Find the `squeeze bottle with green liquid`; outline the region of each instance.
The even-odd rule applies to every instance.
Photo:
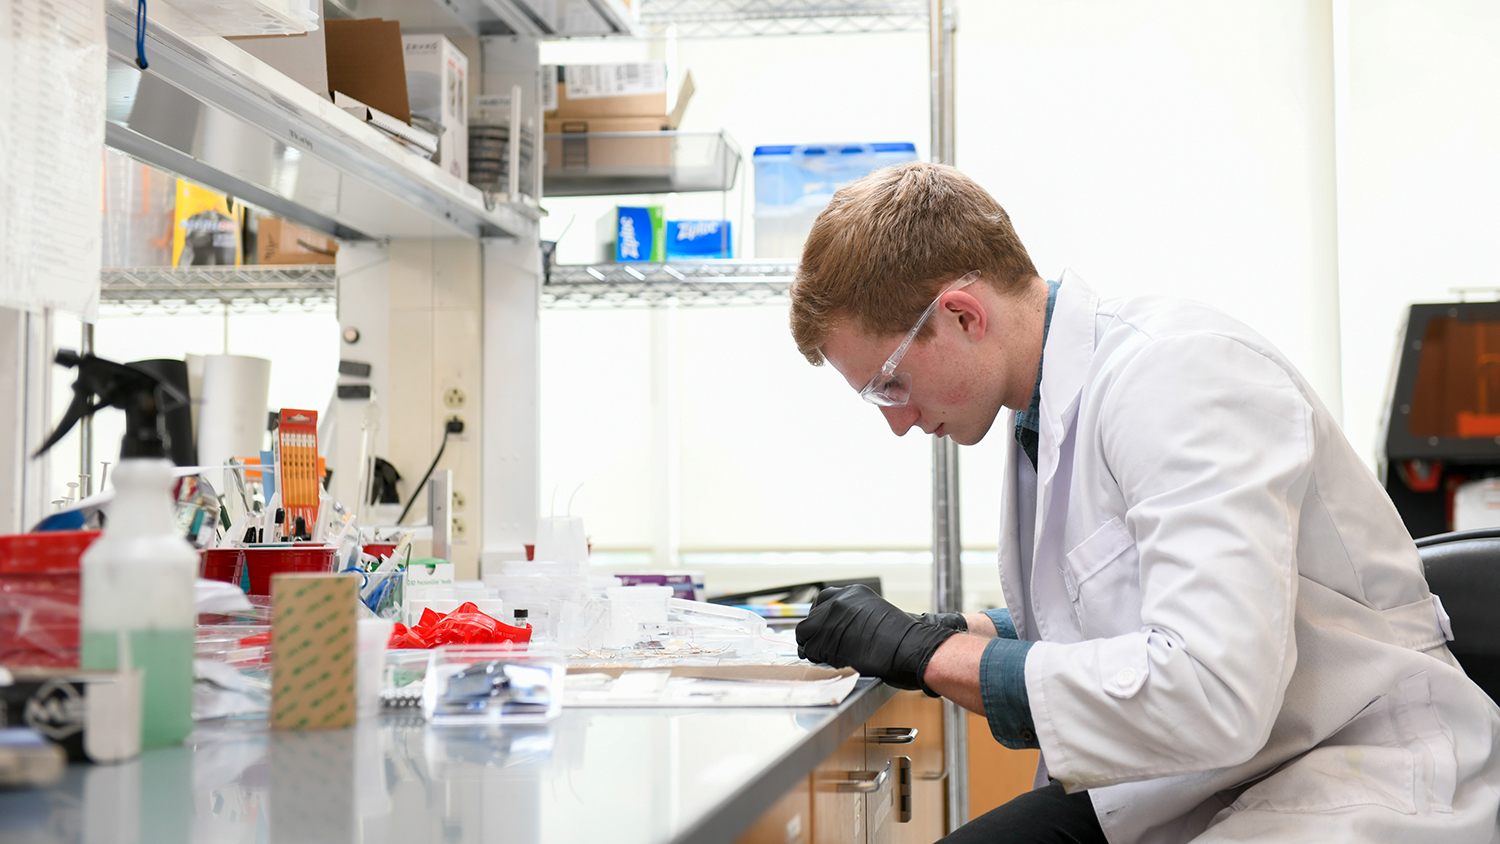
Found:
[[[57,354],[58,363],[79,368],[74,401],[62,423],[40,451],[45,451],[80,419],[107,405],[124,408],[127,422],[120,461],[111,476],[117,494],[108,506],[104,532],[81,557],[81,669],[116,670],[120,654],[128,651],[132,667],[142,671],[142,748],[179,744],[192,730],[192,673],[195,615],[194,587],[199,565],[198,551],[175,529],[173,495],[174,465],[168,457],[164,413],[167,401],[186,399],[145,370],[63,350]],[[129,649],[120,647],[123,636]]]

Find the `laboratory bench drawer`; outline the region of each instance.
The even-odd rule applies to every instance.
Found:
[[[944,757],[942,702],[918,692],[899,692],[850,737],[807,778],[800,781],[740,839],[739,844],[929,844],[945,835],[947,768]],[[1039,754],[1036,750],[1009,751],[992,738],[985,717],[968,712],[969,814],[970,820],[1031,789]],[[850,773],[860,785],[877,781],[890,762],[890,774],[867,794],[849,790]],[[909,800],[910,818],[903,823],[900,818],[903,797]],[[904,795],[901,772],[904,767],[909,775]],[[916,730],[910,741],[904,741],[908,729]],[[910,759],[909,768],[900,758]]]
[[[944,776],[941,701],[916,692],[899,692],[848,738],[807,777],[783,796],[740,840],[739,844],[927,844],[944,835]]]

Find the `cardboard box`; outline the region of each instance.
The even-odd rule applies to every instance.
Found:
[[[442,125],[437,162],[445,171],[467,182],[468,124],[468,58],[452,42],[442,35],[406,35],[402,37],[408,97],[412,114]]]
[[[615,240],[615,262],[665,262],[665,231],[663,210],[661,206],[633,207],[620,206],[616,209]]]
[[[725,259],[733,257],[731,222],[727,220],[685,220],[681,221],[668,221],[666,233],[666,253],[668,261],[675,258],[694,259]]]
[[[547,66],[543,68],[543,91],[554,95],[543,100],[545,118],[591,118],[665,117],[667,128],[676,129],[694,90],[691,74],[685,74],[674,109],[667,112],[667,84],[665,63]]]
[[[668,128],[664,117],[635,117],[631,118],[548,118],[544,123],[544,144],[546,167],[550,170],[595,170],[615,168],[670,167],[672,163],[672,139],[667,137],[617,138],[589,138],[589,134],[621,132],[658,132]]]
[[[173,233],[173,266],[237,266],[242,263],[241,244],[241,229],[245,207],[233,202],[225,195],[180,179],[177,183]]]
[[[328,90],[344,93],[365,104],[409,124],[411,116],[408,95],[400,22],[374,18],[354,20],[328,19],[324,21],[327,61]]]
[[[331,265],[335,263],[338,244],[336,240],[319,232],[273,217],[261,217],[258,222],[256,249],[258,264],[286,265],[291,264],[320,264]]]
[[[665,62],[544,66],[544,86],[555,78],[555,103],[549,100],[543,103],[547,116],[574,117],[621,117],[666,114],[667,71]]]
[[[331,100],[328,78],[328,63],[324,28],[309,32],[289,35],[245,36],[229,38],[234,44],[325,99]]]

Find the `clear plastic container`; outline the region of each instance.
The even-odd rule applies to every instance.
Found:
[[[104,158],[104,199],[102,267],[166,267],[171,265],[177,178],[115,151],[106,148]]]
[[[428,723],[435,725],[502,724],[544,723],[556,717],[561,711],[566,664],[559,651],[537,647],[451,646],[435,649],[431,654],[423,683],[422,708]]]
[[[910,143],[769,145],[757,147],[753,155],[755,179],[755,258],[799,258],[807,235],[817,216],[839,188],[877,169],[917,158],[915,146]]]

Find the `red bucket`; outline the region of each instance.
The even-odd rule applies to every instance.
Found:
[[[393,554],[398,544],[396,543],[371,543],[362,545],[362,551],[374,557],[381,558],[388,557]]]
[[[310,545],[257,548],[250,547],[244,548],[244,558],[249,584],[248,594],[270,596],[272,575],[284,573],[331,573],[335,571],[337,548],[332,546]]]
[[[214,548],[201,551],[200,577],[207,579],[240,585],[243,560],[243,548]]]

